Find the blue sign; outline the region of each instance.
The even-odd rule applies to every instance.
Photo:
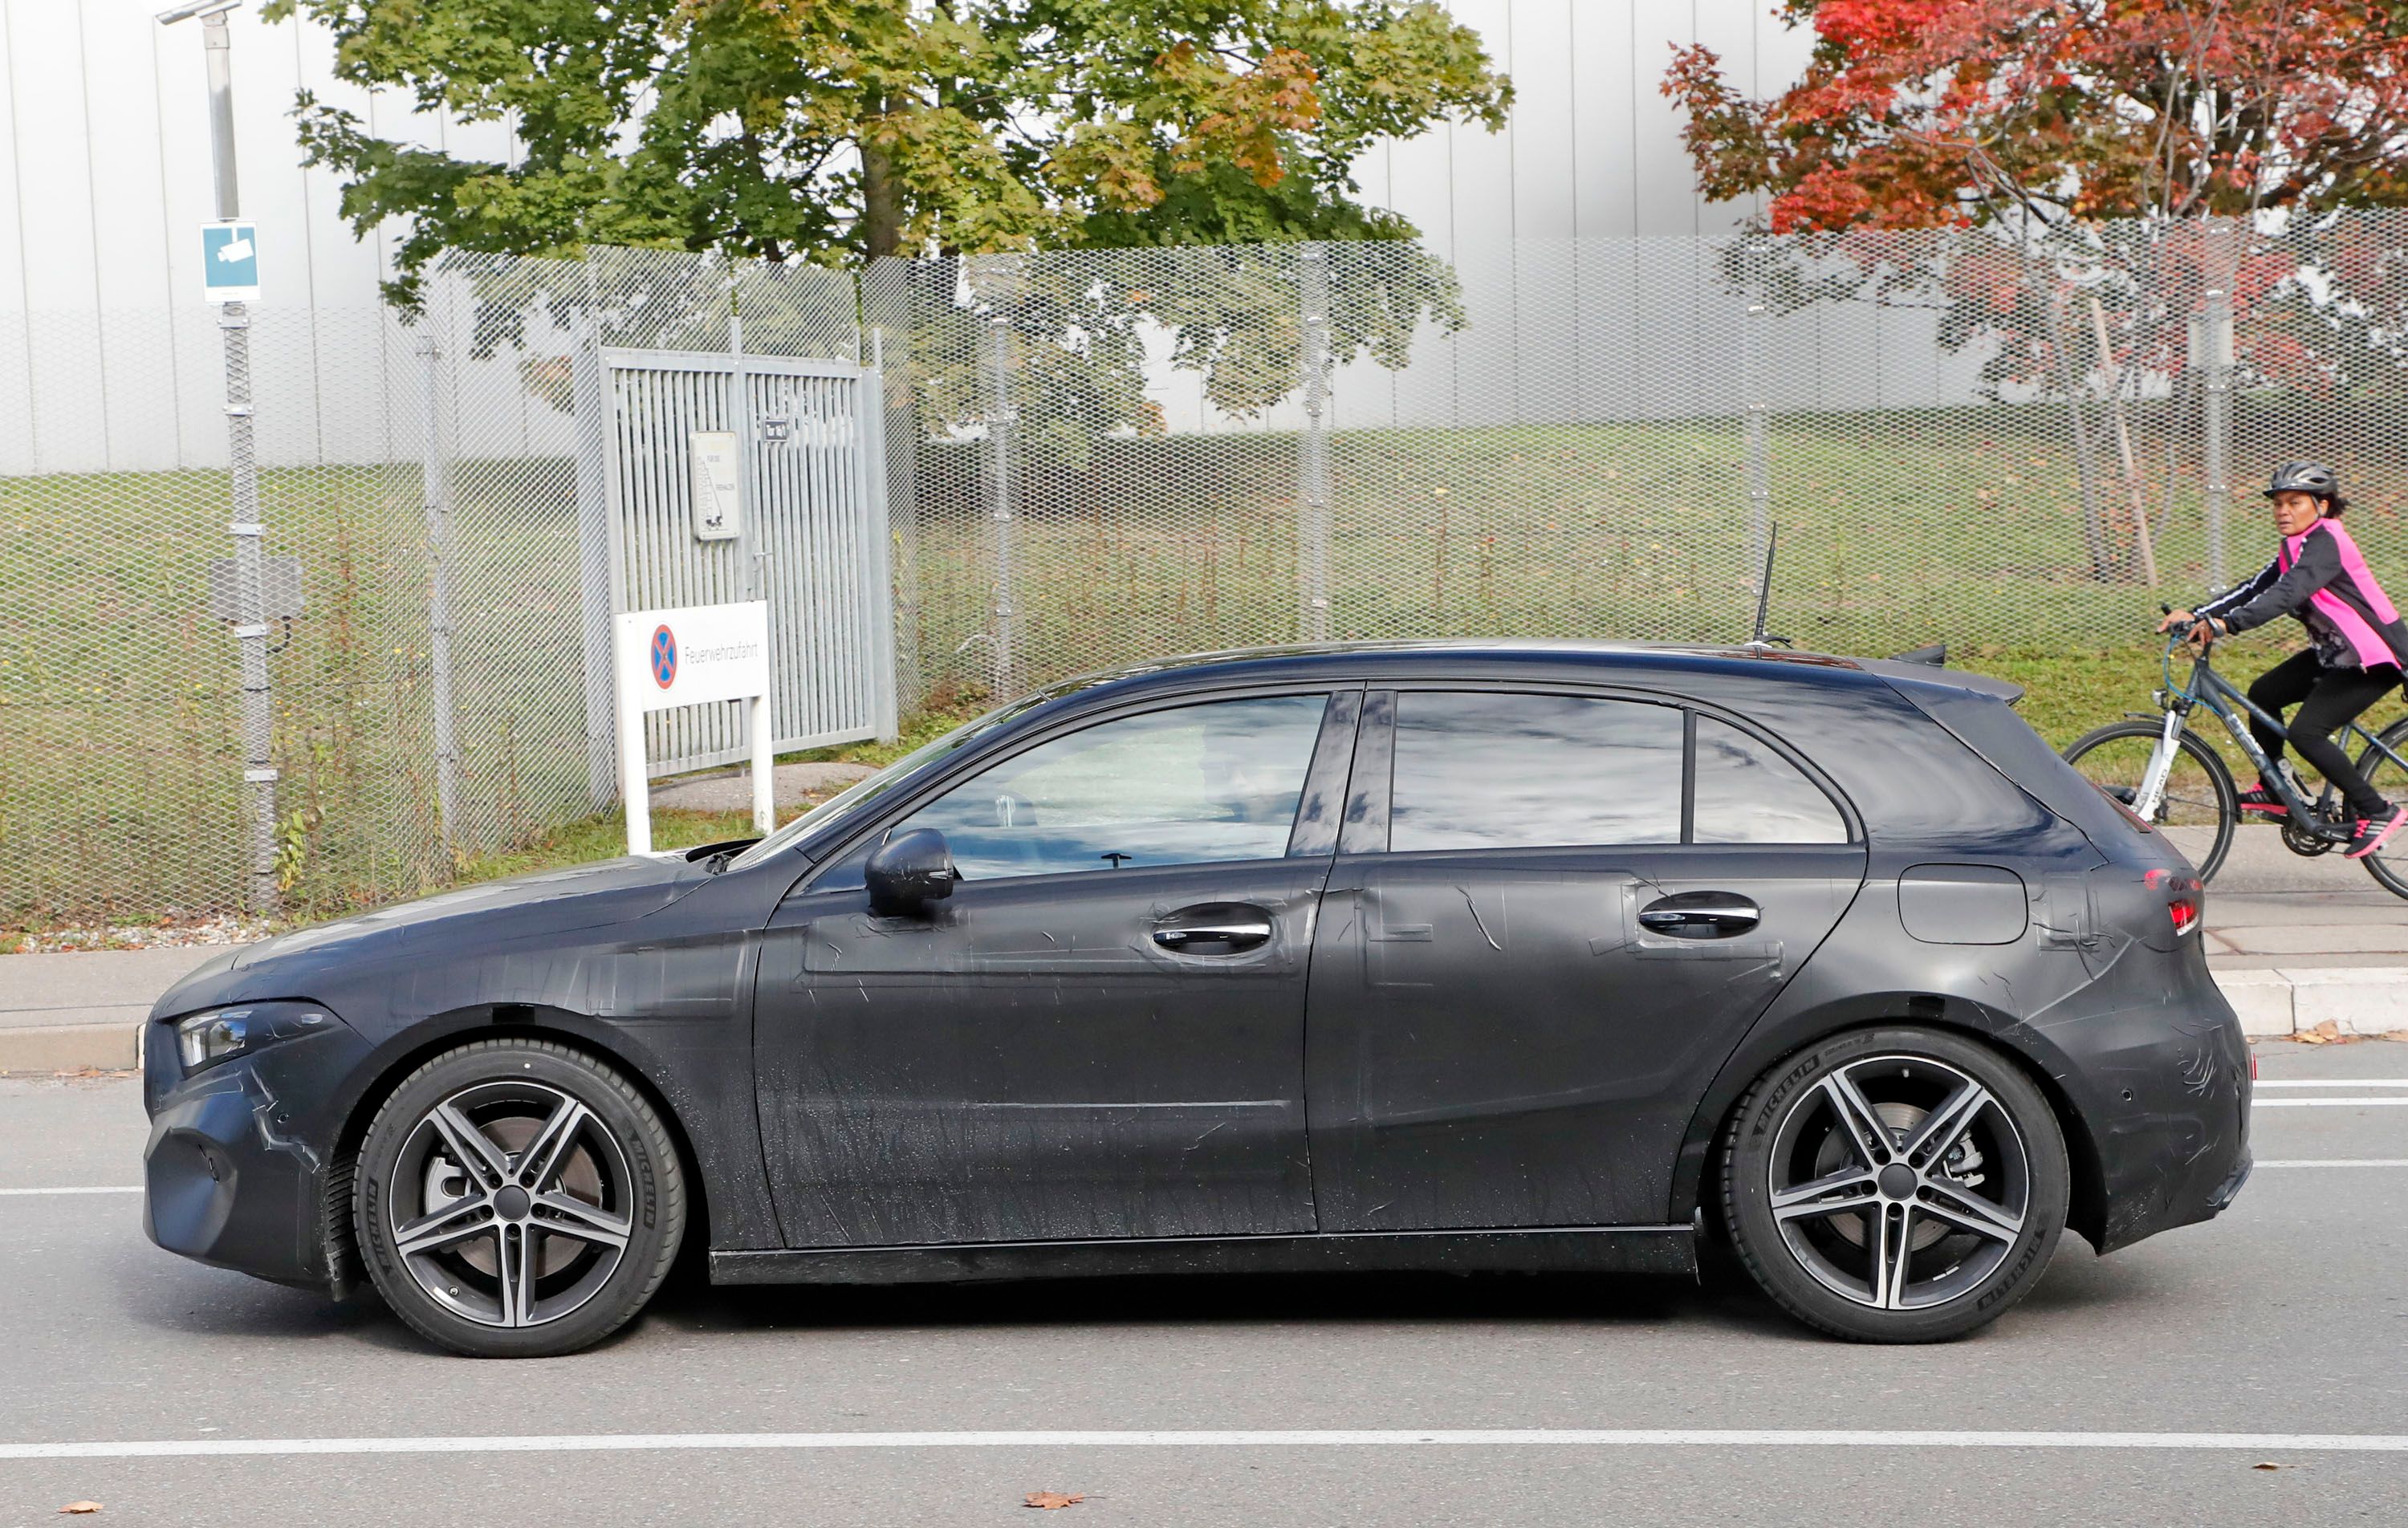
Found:
[[[679,660],[677,643],[668,625],[663,624],[656,628],[650,645],[650,664],[657,685],[666,690],[671,686],[677,675]]]
[[[248,222],[225,221],[205,224],[202,228],[204,279],[207,301],[214,303],[251,302],[259,297],[259,267],[255,227]]]

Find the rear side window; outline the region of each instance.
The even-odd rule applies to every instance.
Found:
[[[1708,844],[1836,844],[1848,842],[1847,825],[1829,797],[1794,764],[1754,737],[1716,719],[1699,715],[1696,723],[1694,842]]]
[[[1392,851],[1679,843],[1682,836],[1684,713],[1673,707],[1564,695],[1409,692],[1398,695],[1389,846]]]

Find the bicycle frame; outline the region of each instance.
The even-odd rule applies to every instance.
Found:
[[[2327,807],[2337,792],[2329,780],[2313,804],[2291,788],[2288,777],[2276,769],[2251,732],[2249,718],[2264,722],[2272,733],[2287,740],[2290,735],[2280,718],[2259,707],[2212,666],[2213,642],[2200,649],[2187,684],[2177,684],[2173,670],[2174,652],[2186,640],[2178,635],[2169,640],[2163,663],[2165,686],[2157,696],[2165,711],[2165,726],[2138,793],[2134,808],[2145,821],[2156,821],[2183,726],[2192,709],[2202,707],[2217,718],[2258,773],[2291,812],[2293,821],[2321,832],[2338,832],[2322,828]],[[2337,735],[2346,751],[2352,739],[2363,740],[2368,749],[2408,772],[2408,761],[2384,744],[2353,719]]]

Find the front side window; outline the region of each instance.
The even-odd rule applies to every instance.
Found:
[[[1545,694],[1406,692],[1398,695],[1389,844],[1392,851],[1678,843],[1681,838],[1684,718],[1675,707],[1639,702]]]
[[[1273,858],[1283,856],[1327,700],[1319,694],[1220,701],[1122,718],[1055,738],[983,771],[896,826],[895,832],[931,827],[943,833],[965,880]]]

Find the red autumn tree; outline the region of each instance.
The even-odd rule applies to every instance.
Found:
[[[1687,110],[1684,136],[1704,191],[1719,200],[1765,193],[1774,232],[1965,224],[2018,213],[2042,220],[2172,217],[2408,204],[2408,8],[2392,0],[1785,0],[1786,22],[1813,30],[1817,42],[1802,80],[1774,99],[1749,101],[1727,81],[1718,56],[1702,46],[1677,50],[1662,89]]]

